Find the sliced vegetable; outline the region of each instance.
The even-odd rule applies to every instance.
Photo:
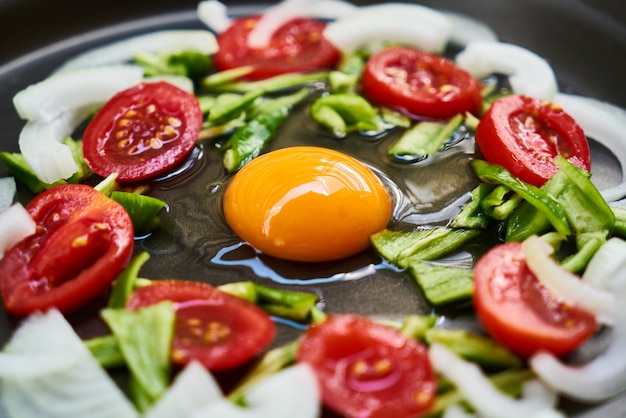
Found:
[[[536,236],[531,236],[522,243],[522,250],[529,269],[544,287],[568,305],[577,307],[594,314],[599,322],[612,325],[615,321],[616,301],[613,294],[595,288],[561,267],[557,262],[550,257],[554,250],[548,243]]]
[[[557,93],[553,101],[559,105],[579,123],[587,136],[602,144],[615,154],[622,168],[622,181],[617,185],[601,191],[602,195],[607,202],[611,202],[626,196],[626,155],[626,143],[623,139],[623,133],[626,129],[626,110],[611,104],[591,98],[561,93]]]
[[[361,88],[365,97],[375,104],[398,110],[411,116],[439,119],[447,119],[464,112],[477,113],[481,105],[480,84],[475,78],[452,62],[443,57],[416,49],[397,46],[381,50],[370,57],[361,76]]]
[[[541,350],[549,351],[558,356],[570,352],[594,335],[598,327],[593,315],[574,306],[566,304],[542,285],[528,268],[521,243],[506,243],[492,248],[477,261],[474,270],[474,305],[477,317],[490,336],[516,354],[527,357]]]
[[[133,311],[122,309],[105,308],[100,314],[113,333],[119,348],[131,373],[135,394],[140,391],[142,399],[135,403],[141,412],[145,412],[148,406],[154,404],[165,392],[169,386],[171,366],[170,357],[170,349],[173,339],[175,315],[172,303],[168,301],[164,301],[157,304]],[[147,345],[146,341],[151,341]]]
[[[526,96],[511,95],[496,100],[479,122],[476,133],[476,141],[485,159],[492,163],[501,165],[521,180],[539,187],[555,174],[558,169],[552,160],[555,156],[562,155],[573,164],[588,171],[591,166],[591,161],[588,142],[583,131],[573,118],[556,105]]]
[[[0,211],[0,260],[2,260],[5,252],[9,250],[19,242],[25,238],[35,233],[37,226],[35,222],[27,210],[18,202],[14,204],[7,209]]]
[[[198,3],[197,10],[197,15],[200,21],[215,33],[219,33],[224,31],[230,26],[232,22],[228,14],[228,10],[226,5],[216,0],[203,0]]]
[[[13,203],[15,195],[17,189],[15,179],[12,177],[5,177],[0,179],[0,213],[1,213],[10,207]]]
[[[14,96],[13,101],[16,110],[22,119],[44,122],[50,122],[67,112],[74,112],[84,108],[102,104],[108,100],[115,94],[140,82],[144,71],[139,67],[131,65],[120,65],[97,68],[83,69],[56,75],[34,84],[19,92]]]
[[[404,160],[406,156],[413,157],[418,160],[421,160],[436,154],[444,148],[446,143],[450,140],[456,130],[460,127],[463,120],[463,116],[459,114],[450,119],[447,123],[430,121],[417,122],[413,127],[405,132],[400,138],[387,152],[388,155],[395,156],[400,156]]]
[[[197,99],[191,94],[165,82],[141,83],[117,94],[99,111],[89,124],[84,134],[83,149],[85,159],[94,172],[104,177],[118,172],[118,180],[122,182],[131,182],[147,179],[167,171],[179,164],[192,151],[202,124],[202,115]]]
[[[507,349],[491,339],[463,330],[440,328],[430,328],[425,333],[425,339],[428,345],[440,344],[446,347],[454,353],[464,359],[478,364],[488,371],[501,370],[513,368],[522,369],[522,360]]]
[[[195,361],[191,361],[176,377],[172,384],[159,400],[144,416],[144,418],[190,418],[197,412],[204,407],[223,400],[223,396],[219,386],[211,374],[207,372],[199,362]]]
[[[558,90],[555,74],[548,62],[528,49],[512,44],[500,42],[480,42],[470,42],[462,52],[456,56],[456,61],[458,65],[468,71],[474,76],[481,79],[495,73],[501,73],[509,76],[509,82],[515,94],[526,95],[542,100],[552,101]]]
[[[271,140],[278,129],[287,116],[289,111],[289,107],[282,107],[266,113],[262,113],[254,119],[237,129],[230,139],[223,159],[225,168],[230,172],[236,171],[242,167],[248,162],[260,155],[263,148]]]
[[[427,410],[432,405],[436,388],[435,378],[428,361],[425,348],[414,340],[408,339],[392,328],[378,324],[366,318],[352,315],[335,315],[306,331],[297,350],[297,362],[310,364],[317,376],[324,404],[333,410],[343,415],[355,417],[413,417]]]
[[[0,264],[0,288],[6,309],[14,315],[25,315],[38,310],[44,310],[55,307],[64,312],[72,311],[106,292],[113,281],[129,260],[132,254],[134,233],[131,220],[125,210],[117,203],[87,185],[63,185],[51,189],[35,197],[26,208],[37,225],[37,232],[23,240],[6,253]]]
[[[226,294],[205,283],[174,280],[161,280],[139,288],[132,293],[126,304],[126,308],[133,310],[165,300],[173,301],[176,314],[176,329],[172,346],[172,359],[175,364],[183,365],[194,359],[210,370],[224,370],[240,366],[262,352],[273,340],[276,333],[275,325],[267,314],[254,305],[244,300]]]
[[[187,80],[191,83],[191,79],[197,79],[207,75],[212,68],[212,62],[209,55],[198,51],[190,50],[182,50],[180,51],[155,53],[143,52],[139,52],[134,55],[134,62],[142,66],[146,77],[159,77],[168,76],[174,80],[178,79]],[[193,83],[190,89],[184,88],[193,92]]]
[[[133,193],[118,191],[113,191],[110,197],[121,205],[128,213],[132,221],[135,232],[139,234],[150,232],[158,226],[160,221],[157,215],[166,205],[165,201],[150,196]]]
[[[277,75],[296,72],[306,72],[333,67],[339,57],[339,53],[332,44],[325,39],[322,33],[326,25],[323,21],[305,18],[298,18],[290,20],[275,32],[268,47],[258,48],[249,46],[248,41],[250,33],[259,20],[261,16],[249,16],[235,19],[229,27],[218,35],[219,50],[215,53],[214,57],[216,68],[220,71],[246,66],[252,66],[254,70],[245,77],[256,81]]]
[[[554,409],[557,401],[557,395],[536,379],[526,384],[522,399],[516,400],[507,396],[501,392],[490,382],[476,365],[465,361],[440,344],[432,344],[429,353],[430,359],[435,369],[451,381],[463,395],[464,399],[484,418],[520,418],[541,417],[544,411]],[[564,417],[560,414],[556,416]]]
[[[498,36],[492,28],[483,22],[464,14],[447,11],[443,12],[451,22],[452,30],[450,36],[449,43],[459,47],[464,47],[473,42],[498,42]]]
[[[247,43],[250,48],[268,48],[275,32],[281,27],[293,19],[306,17],[308,18],[335,19],[350,15],[356,11],[358,7],[352,4],[342,0],[324,0],[302,1],[284,0],[264,11],[261,17],[250,32]]]
[[[482,181],[493,184],[502,184],[509,188],[522,197],[533,206],[537,208],[549,221],[557,232],[563,237],[569,236],[571,232],[565,212],[562,206],[550,195],[539,188],[525,182],[514,176],[504,168],[494,164],[490,164],[482,160],[473,160],[471,164],[476,174]]]
[[[254,81],[247,81],[223,82],[218,78],[217,83],[213,75],[205,78],[202,83],[205,88],[211,91],[220,92],[231,92],[244,93],[262,90],[268,93],[277,92],[288,89],[299,87],[308,84],[312,84],[326,80],[329,74],[326,70],[308,73],[291,73],[274,76],[266,79]],[[248,74],[251,67],[247,66],[223,71],[219,74],[229,71],[233,72],[241,69],[245,69],[245,74]]]
[[[414,277],[428,301],[435,306],[451,305],[471,300],[474,288],[472,277],[474,272],[470,269],[457,267],[420,261],[411,261],[408,266],[412,276]]]
[[[412,4],[391,3],[360,7],[352,13],[329,24],[324,31],[324,36],[344,53],[350,53],[361,47],[380,46],[383,42],[405,44],[428,52],[442,52],[448,41],[452,28],[449,19],[442,13],[422,5]]]
[[[620,271],[626,269],[626,259],[623,257],[626,252],[626,241],[619,238],[611,238],[600,247],[588,264],[582,276],[582,280],[597,288],[603,289],[607,287],[607,283],[611,281],[614,276],[618,275]]]
[[[310,112],[311,116],[315,121],[329,130],[337,137],[345,137],[348,132],[355,131],[368,132],[374,134],[379,133],[384,131],[384,124],[376,109],[371,105],[361,96],[349,94],[331,94],[320,97],[311,105]]]
[[[38,418],[42,417],[59,418],[86,416],[98,418],[118,417],[123,418],[135,418],[138,414],[114,382],[91,356],[72,328],[58,311],[52,309],[44,313],[37,313],[27,319],[17,330],[0,355],[0,403],[9,416],[24,418]],[[20,367],[6,367],[11,365]]]
[[[74,112],[67,112],[49,122],[31,121],[26,123],[19,136],[19,145],[22,155],[28,166],[40,181],[46,184],[52,184],[72,177],[79,169],[72,152],[72,148],[62,142],[94,109],[88,107]],[[35,189],[40,187],[33,178],[32,183]]]
[[[619,302],[614,325],[612,329],[610,342],[606,350],[588,363],[572,365],[563,362],[546,352],[540,352],[530,358],[530,366],[541,379],[568,398],[587,403],[595,403],[603,401],[626,391],[626,360],[623,355],[626,344],[626,311],[622,302],[626,296],[626,272],[622,270],[610,276],[606,282],[605,291],[611,292]],[[624,261],[624,253],[619,255],[620,260]],[[605,257],[601,256],[598,261]]]
[[[204,30],[164,30],[135,36],[97,48],[91,49],[84,53],[78,55],[67,61],[56,72],[65,72],[79,69],[125,63],[131,61],[137,52],[150,53],[170,53],[188,50],[195,51],[208,55],[215,53],[218,47],[215,37],[211,32]]]

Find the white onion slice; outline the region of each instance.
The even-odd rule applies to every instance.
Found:
[[[196,361],[192,361],[185,368],[176,378],[172,385],[159,400],[156,405],[149,410],[144,416],[144,418],[189,418],[196,410],[224,399],[220,388],[211,374],[207,372],[201,364]]]
[[[619,185],[600,191],[606,201],[611,202],[626,196],[626,139],[623,134],[626,130],[626,109],[592,98],[562,93],[557,93],[553,101],[559,105],[578,122],[588,137],[592,138],[606,147],[615,155],[619,162],[622,172],[622,180]]]
[[[13,103],[20,117],[27,120],[50,122],[63,114],[77,109],[104,103],[116,93],[137,84],[142,80],[143,74],[141,67],[130,65],[121,65],[83,69],[62,73],[49,77],[42,81],[31,85],[14,96]]]
[[[265,379],[251,389],[246,396],[247,408],[242,408],[237,406],[225,399],[210,404],[205,407],[195,411],[191,418],[219,417],[224,418],[290,418],[294,417],[303,418],[314,418],[320,415],[320,399],[317,378],[308,364],[299,364],[283,370]]]
[[[483,78],[494,73],[501,73],[509,76],[509,81],[514,92],[549,101],[553,99],[558,90],[558,86],[554,72],[548,62],[533,52],[517,45],[499,42],[471,42],[456,58],[456,63],[477,78]]]
[[[265,11],[255,25],[248,37],[247,43],[250,48],[263,48],[268,46],[273,34],[282,26],[286,23],[295,18],[304,17],[328,19],[336,19],[348,16],[355,12],[359,7],[342,0],[285,0]]]
[[[449,42],[452,44],[459,46],[464,47],[471,42],[497,42],[499,39],[495,31],[486,24],[479,20],[463,14],[448,11],[444,11],[444,14],[452,21],[452,30]]]
[[[593,314],[599,322],[606,324],[613,324],[615,320],[617,301],[612,293],[595,287],[583,281],[577,276],[562,268],[551,256],[554,250],[547,242],[537,236],[531,236],[522,243],[522,249],[528,266],[540,282],[556,296],[569,305],[579,307]]]
[[[429,356],[433,367],[451,381],[469,404],[477,411],[479,416],[485,418],[529,418],[537,416],[543,411],[553,409],[557,401],[557,396],[537,380],[530,381],[525,385],[523,397],[517,400],[509,397],[497,389],[482,372],[476,364],[465,361],[442,345],[438,344],[432,344],[429,349]]]
[[[384,42],[394,42],[406,44],[429,52],[442,52],[448,41],[452,28],[450,20],[442,13],[422,5],[398,3],[387,3],[383,4],[361,7],[351,14],[343,18],[338,19],[327,26],[323,35],[344,53],[349,53],[360,47],[367,46],[377,46]]]
[[[256,417],[279,418],[290,418],[294,417],[305,418],[317,418],[320,413],[320,396],[317,378],[311,367],[307,364],[302,363],[288,368],[271,376],[252,388],[246,396],[246,401]]]
[[[16,203],[0,213],[0,259],[2,259],[5,252],[26,237],[35,233],[36,229],[36,224],[30,215],[20,203]]]
[[[12,204],[15,196],[16,190],[16,183],[14,177],[5,177],[0,179],[0,213],[9,208]]]
[[[210,29],[216,33],[220,33],[226,30],[231,25],[231,20],[228,15],[228,11],[226,5],[216,0],[205,0],[198,3],[197,12],[198,19]]]
[[[66,61],[56,72],[62,72],[95,67],[123,64],[132,60],[135,54],[139,52],[154,53],[193,50],[209,55],[214,53],[219,49],[214,35],[206,30],[164,30],[136,36],[89,50]]]
[[[93,105],[77,109],[71,112],[66,112],[50,122],[31,121],[26,123],[19,136],[19,148],[29,166],[33,171],[43,182],[51,184],[57,181],[71,177],[79,169],[69,147],[61,142],[72,133],[80,123],[96,110],[98,106]]]
[[[92,356],[70,326],[58,311],[52,310],[44,314],[36,314],[28,318],[15,333],[0,356],[22,357],[21,363],[25,369],[1,378],[0,401],[9,416],[24,418],[88,417],[95,418],[117,417],[122,418],[135,418],[138,414],[113,381]],[[56,357],[44,375],[41,371],[34,373],[32,369],[42,365],[37,359],[43,355]],[[33,359],[32,365],[28,363],[27,359]]]
[[[598,288],[605,289],[608,283],[615,274],[621,270],[626,269],[626,241],[613,236],[598,249],[589,262],[582,276],[582,280]]]
[[[467,412],[463,408],[456,404],[451,404],[453,405],[448,406],[444,412],[441,418],[476,418],[476,415]]]
[[[595,403],[603,401],[626,391],[626,332],[626,306],[623,302],[618,305],[618,310],[615,325],[612,330],[612,338],[608,347],[604,352],[585,365],[566,365],[550,353],[540,352],[530,358],[529,363],[534,372],[547,384],[560,392],[568,398],[581,402]],[[620,270],[607,282],[607,288],[615,294],[617,300],[623,301],[626,297],[626,270]]]

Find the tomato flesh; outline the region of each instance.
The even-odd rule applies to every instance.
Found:
[[[147,179],[172,169],[188,156],[193,148],[202,124],[202,113],[197,100],[192,94],[166,82],[140,84],[119,93],[106,103],[89,124],[85,132],[83,142],[83,151],[85,159],[92,170],[99,175],[105,177],[113,173],[118,173],[118,181],[133,182]]]
[[[569,306],[553,296],[537,279],[527,266],[520,243],[506,243],[493,248],[477,261],[474,272],[475,291],[474,302],[476,313],[483,326],[494,339],[521,356],[528,357],[540,350],[545,350],[557,355],[567,354],[587,340],[596,332],[598,325],[593,315],[576,307]]]
[[[380,51],[371,56],[367,62],[361,78],[361,88],[365,98],[378,105],[387,106],[419,118],[447,119],[459,113],[468,112],[477,113],[481,105],[481,83],[453,62],[443,57],[408,47],[391,47]]]
[[[183,366],[193,359],[202,363],[207,369],[216,371],[231,369],[241,365],[258,355],[272,342],[276,334],[276,328],[270,317],[255,305],[244,300],[224,293],[206,283],[172,280],[162,280],[138,289],[132,293],[126,304],[126,308],[132,310],[167,300],[173,301],[175,305],[176,319],[174,339],[172,345],[172,359],[174,363]]]
[[[309,363],[313,368],[319,381],[324,403],[334,411],[348,417],[370,418],[379,417],[414,417],[428,410],[432,404],[436,389],[435,377],[429,362],[426,349],[416,341],[405,337],[395,330],[374,322],[369,318],[346,314],[331,316],[322,323],[314,326],[305,332],[297,352],[297,361]]]
[[[134,244],[134,233],[131,219],[121,206],[87,185],[63,185],[51,189],[35,197],[26,208],[37,224],[37,230],[35,234],[26,238],[8,251],[0,262],[0,288],[6,309],[12,314],[21,316],[54,307],[63,312],[69,312],[106,293],[114,280],[130,259]]]
[[[552,159],[561,154],[573,164],[589,172],[591,165],[591,160],[588,142],[582,129],[573,118],[556,105],[526,96],[512,95],[496,100],[480,121],[476,133],[476,141],[485,159],[492,163],[500,165],[522,180],[538,187],[542,185],[558,171]]]
[[[264,48],[250,48],[247,43],[248,35],[261,16],[249,16],[232,21],[231,26],[217,36],[219,48],[214,57],[217,69],[221,71],[244,66],[253,66],[253,71],[245,78],[256,80],[293,72],[307,72],[319,69],[333,68],[339,57],[339,52],[330,42],[323,37],[323,33],[326,23],[314,19],[304,18],[293,19],[282,26],[273,34],[269,45]]]

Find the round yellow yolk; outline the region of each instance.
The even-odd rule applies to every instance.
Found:
[[[307,146],[280,149],[260,156],[243,167],[233,178],[226,190],[224,200],[224,214],[228,223],[237,235],[261,252],[278,258],[297,261],[314,262],[336,260],[356,254],[368,247],[370,235],[385,228],[391,215],[392,205],[391,198],[381,181],[371,170],[354,158],[330,149]]]

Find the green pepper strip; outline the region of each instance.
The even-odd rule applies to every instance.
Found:
[[[479,183],[471,192],[472,200],[464,206],[460,213],[454,218],[450,225],[452,228],[475,228],[486,229],[489,225],[491,218],[483,209],[482,201],[490,194],[494,187],[495,186],[485,183]]]
[[[476,174],[480,180],[485,182],[505,185],[515,192],[540,211],[546,216],[557,232],[564,236],[569,236],[571,232],[565,212],[563,208],[554,198],[544,191],[513,176],[505,169],[497,165],[488,163],[482,160],[473,160],[472,165]]]
[[[274,288],[261,285],[253,282],[248,281],[246,282],[237,282],[225,284],[218,287],[219,290],[244,299],[256,304],[269,314],[297,321],[305,321],[310,319],[314,308],[318,298],[317,294],[308,292],[300,292]]]
[[[384,130],[383,122],[376,109],[365,99],[361,96],[346,94],[333,94],[320,97],[312,104],[310,111],[311,116],[315,121],[329,130],[337,137],[342,137],[346,136],[348,132],[356,130],[363,131],[374,131],[376,132]]]
[[[455,132],[461,125],[464,119],[463,114],[457,114],[445,123],[440,122],[426,121],[416,123],[411,129],[407,130],[395,144],[388,150],[387,154],[391,156],[400,155],[411,155],[421,158],[425,158],[436,154],[442,150]]]
[[[410,273],[415,279],[427,300],[433,305],[437,307],[471,301],[474,292],[473,275],[473,270],[469,268],[454,267],[449,265],[437,264],[421,261],[411,261],[409,264]]]
[[[226,83],[221,83],[213,84],[205,79],[201,82],[205,89],[215,92],[231,92],[244,93],[252,91],[264,90],[269,93],[276,92],[301,86],[306,84],[325,81],[329,73],[327,70],[322,72],[306,73],[293,73],[281,75],[258,81],[245,81]]]
[[[229,142],[229,147],[226,151],[223,159],[224,165],[228,172],[234,172],[259,155],[264,147],[272,138],[289,113],[289,107],[282,107],[277,109],[261,114],[236,130]]]

